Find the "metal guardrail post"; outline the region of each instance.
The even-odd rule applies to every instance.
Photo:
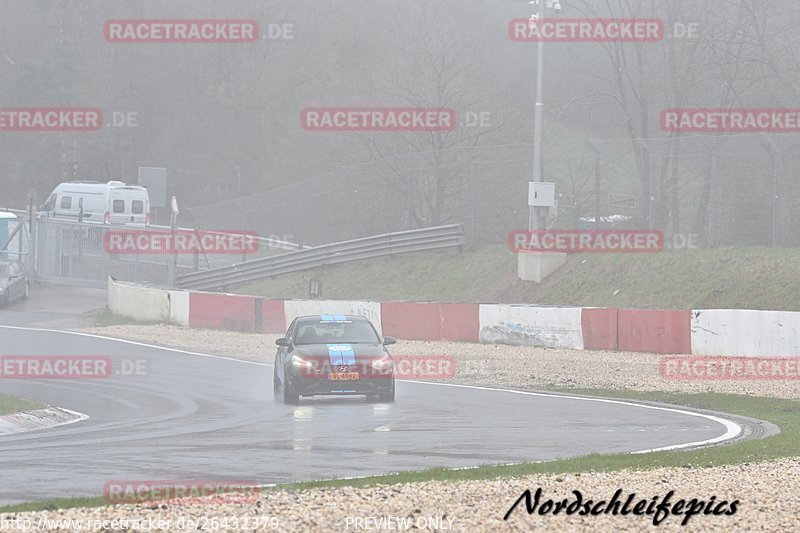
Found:
[[[168,260],[168,286],[171,288],[175,288],[176,284],[176,274],[177,252],[173,246],[173,249]],[[173,211],[171,218],[171,234],[172,242],[174,242],[177,224],[177,214]]]

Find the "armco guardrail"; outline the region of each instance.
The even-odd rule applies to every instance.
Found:
[[[0,208],[0,212],[8,212],[17,215],[21,217],[27,217],[28,215],[28,211],[23,209],[22,210],[18,209],[4,208]]]
[[[278,276],[325,266],[399,254],[455,247],[463,247],[467,242],[460,224],[436,227],[392,233],[325,245],[308,249],[256,260],[228,267],[181,275],[176,280],[177,285],[182,288],[201,290],[221,290],[266,278]]]

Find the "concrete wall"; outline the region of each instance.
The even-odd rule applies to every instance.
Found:
[[[698,355],[751,356],[783,356],[792,357],[800,355],[800,313],[793,312],[743,310],[700,310],[692,312],[691,323],[691,339],[692,353]]]
[[[397,302],[270,300],[247,296],[152,289],[108,280],[108,307],[114,313],[140,321],[166,322],[183,326],[217,328],[276,334],[283,333],[296,316],[329,314],[362,315],[370,319],[382,335],[392,335],[404,340],[445,340],[557,347],[582,350],[621,350],[668,354],[726,356],[797,356],[800,351],[800,312],[729,310],[664,311],[527,306]]]
[[[581,324],[583,335],[583,342],[585,350],[616,351],[618,348],[618,309],[614,308],[583,308],[581,315]]]
[[[480,305],[480,342],[569,348],[583,350],[583,336],[581,322],[582,308],[537,307],[504,305]]]
[[[190,293],[187,291],[168,291],[170,302],[169,322],[173,324],[188,327],[189,325],[189,311]]]
[[[167,291],[140,287],[135,285],[115,282],[109,278],[108,287],[108,308],[113,313],[143,322],[170,322],[170,301]]]
[[[690,354],[692,350],[690,329],[691,311],[649,310],[641,310],[619,309],[617,337],[619,350],[623,351],[666,354]]]
[[[257,310],[260,306],[260,299],[251,296],[198,292],[191,292],[189,296],[189,325],[193,327],[213,329],[219,329],[252,333],[257,332]]]
[[[351,301],[318,301],[286,300],[284,303],[286,327],[298,316],[303,316],[327,314],[352,315],[357,315],[364,316],[371,320],[377,329],[380,335],[383,335],[381,321],[381,304],[377,302]]]

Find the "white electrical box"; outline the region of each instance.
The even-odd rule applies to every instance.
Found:
[[[546,207],[551,208],[555,206],[555,183],[547,182],[529,182],[529,207]]]

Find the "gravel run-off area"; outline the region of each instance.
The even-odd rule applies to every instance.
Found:
[[[111,530],[194,529],[203,525],[208,529],[302,531],[386,531],[411,529],[452,531],[529,530],[566,531],[800,531],[800,458],[766,463],[700,468],[659,469],[641,472],[588,473],[556,476],[550,475],[480,481],[414,483],[360,488],[324,488],[299,491],[271,491],[260,494],[84,509],[0,515],[0,530],[23,531],[25,525],[46,530]],[[539,390],[551,388],[612,389],[683,392],[718,392],[782,398],[800,398],[800,381],[741,382],[727,381],[688,382],[664,380],[659,373],[659,355],[617,352],[593,352],[559,349],[436,342],[402,342],[391,348],[392,354],[415,356],[447,356],[455,359],[457,371],[447,381],[465,384]],[[272,363],[277,336],[191,329],[160,325],[121,325],[83,329],[79,331],[168,347]],[[687,505],[703,509],[682,527],[683,515],[669,515],[656,527],[653,514],[584,516],[562,512],[553,515],[555,504],[565,500],[564,509],[581,508],[573,491],[581,492],[582,502],[610,500],[619,488],[623,505],[632,493],[630,509],[640,500],[663,499],[672,490],[671,505],[687,499]],[[537,509],[529,516],[523,499],[506,522],[503,517],[527,489],[535,497],[537,489],[542,489]],[[737,499],[736,514],[715,516],[712,511],[729,512]],[[118,523],[96,521],[118,519]]]
[[[682,392],[689,393],[715,392],[779,398],[800,398],[800,380],[766,381],[740,381],[720,380],[698,381],[679,381],[663,378],[659,372],[660,355],[628,352],[606,352],[534,347],[446,342],[400,341],[397,345],[389,347],[391,354],[398,356],[443,356],[455,359],[455,372],[441,381],[463,384],[537,390],[559,388],[600,389],[624,389],[638,391]],[[77,330],[82,332],[131,340],[150,344],[270,363],[274,361],[276,335],[249,334],[212,330],[192,329],[163,325],[121,325]]]

